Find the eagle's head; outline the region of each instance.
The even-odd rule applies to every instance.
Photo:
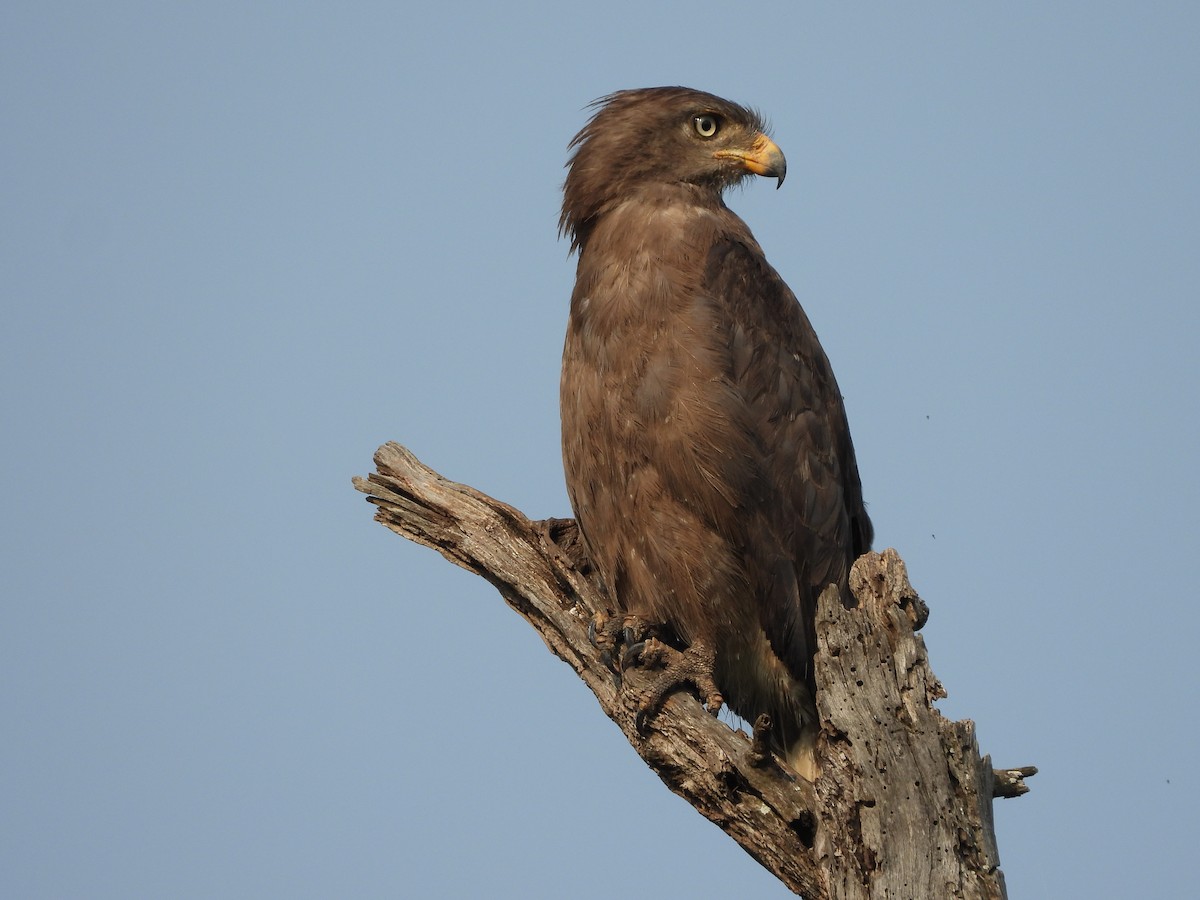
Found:
[[[569,145],[575,151],[569,161],[560,226],[561,233],[571,236],[573,249],[582,245],[594,221],[611,205],[650,185],[690,185],[717,194],[751,174],[776,177],[780,186],[786,174],[786,160],[777,145],[767,136],[765,123],[756,112],[704,92],[681,87],[659,87],[616,92],[595,102],[596,112]]]

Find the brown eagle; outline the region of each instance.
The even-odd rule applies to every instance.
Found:
[[[713,713],[724,702],[746,720],[770,714],[774,743],[800,773],[812,777],[816,724],[812,668],[814,612],[819,592],[833,582],[849,603],[847,580],[852,560],[869,549],[872,537],[844,407],[830,364],[799,302],[767,260],[746,224],[723,203],[722,192],[752,173],[784,180],[786,160],[756,113],[710,94],[679,86],[622,91],[597,101],[594,115],[572,142],[560,225],[579,255],[564,352],[561,386],[563,454],[568,491],[586,546],[615,607],[615,620],[638,658],[649,646],[638,637],[656,632],[655,653],[672,659],[641,705],[648,713],[679,683],[695,683]]]

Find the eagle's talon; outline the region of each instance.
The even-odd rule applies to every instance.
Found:
[[[617,637],[623,625],[620,620],[616,619],[606,612],[602,611],[593,614],[588,624],[587,631],[588,638],[591,645],[597,649],[602,650],[614,646],[617,642]]]
[[[589,642],[599,650],[602,662],[613,673],[616,686],[635,710],[634,726],[639,733],[644,733],[649,720],[657,713],[670,694],[687,685],[693,686],[710,713],[715,716],[723,706],[723,698],[713,679],[714,652],[703,643],[696,643],[684,651],[678,650],[656,637],[656,627],[635,616],[618,618],[603,612],[594,615],[587,628]],[[644,683],[631,683],[623,676],[632,668],[644,674]]]
[[[621,620],[622,624],[621,637],[623,643],[627,646],[645,643],[649,639],[660,634],[660,627],[634,615],[627,615]]]
[[[647,723],[660,709],[670,695],[681,688],[690,685],[694,687],[711,715],[716,716],[724,704],[723,698],[713,679],[714,652],[703,643],[697,643],[681,652],[655,638],[649,638],[626,649],[622,657],[622,671],[634,667],[645,674],[646,684],[631,684],[629,690],[636,705],[635,726],[639,732],[643,732]]]
[[[589,622],[587,629],[589,643],[599,651],[601,663],[615,675],[618,687],[621,685],[620,671],[615,662],[615,652],[621,643],[621,638],[625,626],[623,620],[612,616],[605,612],[596,612]]]
[[[642,654],[646,647],[648,641],[640,641],[627,647],[621,656],[619,667],[621,673],[632,667],[641,665],[642,661]]]

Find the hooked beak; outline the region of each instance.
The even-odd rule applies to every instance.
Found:
[[[781,186],[786,176],[786,160],[780,148],[764,134],[759,133],[748,150],[730,148],[719,150],[714,153],[714,158],[735,160],[748,171],[756,175],[777,178],[777,189]]]

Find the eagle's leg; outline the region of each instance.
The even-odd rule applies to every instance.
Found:
[[[640,732],[647,721],[655,715],[672,692],[689,684],[695,687],[710,714],[716,716],[725,702],[713,678],[715,654],[710,646],[702,642],[695,642],[685,650],[678,650],[651,636],[628,647],[622,657],[621,666],[622,670],[635,666],[646,675],[643,683],[626,686],[625,691],[635,703],[637,712],[636,725]]]

